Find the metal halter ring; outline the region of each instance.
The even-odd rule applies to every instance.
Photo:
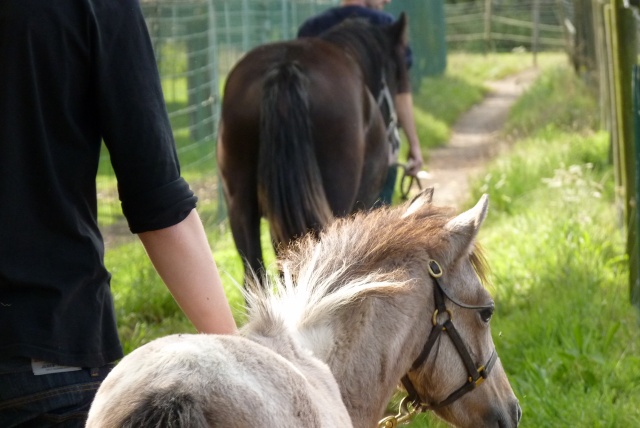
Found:
[[[441,267],[438,262],[432,259],[428,261],[428,268],[430,275],[434,278],[438,278],[442,276],[443,275],[443,271]]]
[[[433,326],[436,326],[437,324],[437,316],[439,312],[438,309],[436,309],[433,314],[432,318],[432,322]],[[449,319],[452,320],[453,318],[453,316],[451,310],[447,309],[446,308],[446,312],[449,316]]]

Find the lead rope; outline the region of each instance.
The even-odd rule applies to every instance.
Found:
[[[399,150],[400,142],[400,136],[398,128],[398,119],[393,98],[390,91],[383,72],[381,84],[382,85],[382,89],[378,95],[377,103],[380,109],[385,105],[387,106],[389,113],[389,122],[386,126],[386,138],[390,145],[390,150],[389,154],[390,160],[390,164],[396,162]]]

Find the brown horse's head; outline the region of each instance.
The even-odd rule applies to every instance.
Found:
[[[410,91],[410,82],[406,60],[408,23],[406,16],[403,12],[394,23],[387,26],[381,26],[375,25],[362,18],[347,19],[319,37],[346,50],[360,65],[366,85],[375,98],[378,98],[386,83],[391,95],[398,93]]]

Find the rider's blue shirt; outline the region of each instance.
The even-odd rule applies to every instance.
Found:
[[[319,14],[309,18],[300,26],[298,33],[298,37],[316,37],[336,25],[349,18],[362,18],[366,19],[373,24],[382,26],[392,24],[395,20],[392,14],[360,6],[337,6],[329,9]],[[406,60],[407,68],[410,68],[412,64],[412,53],[409,47],[406,50]]]

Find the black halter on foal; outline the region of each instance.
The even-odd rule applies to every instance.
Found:
[[[434,404],[424,402],[406,374],[401,380],[408,393],[406,399],[416,409],[412,412],[407,411],[405,400],[401,405],[407,413],[416,413],[440,408],[449,405],[478,386],[487,378],[497,359],[497,353],[494,349],[486,364],[477,368],[468,350],[453,323],[451,311],[446,308],[445,301],[445,296],[458,306],[468,309],[489,309],[492,305],[478,306],[467,305],[454,299],[445,292],[438,279],[444,274],[439,264],[434,260],[429,260],[429,272],[435,283],[434,290],[435,310],[432,317],[433,327],[424,346],[422,351],[413,364],[411,370],[415,370],[423,364],[441,333],[446,332],[454,344],[466,368],[468,375],[467,382],[442,401]],[[447,319],[442,323],[438,321],[438,315],[447,313]]]

